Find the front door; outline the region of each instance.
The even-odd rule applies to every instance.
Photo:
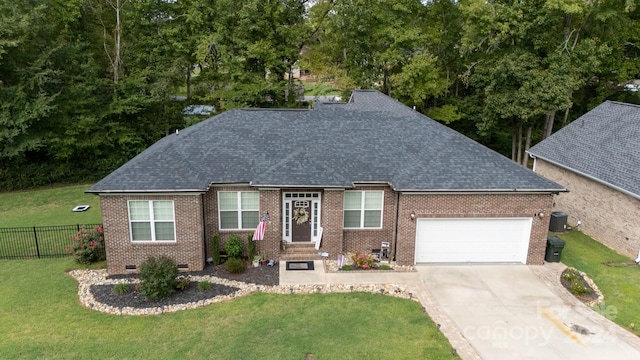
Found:
[[[316,241],[319,236],[320,222],[320,192],[287,192],[283,194],[283,241],[288,242],[303,242],[312,243]]]
[[[306,200],[298,200],[292,202],[292,242],[311,242],[311,202]]]

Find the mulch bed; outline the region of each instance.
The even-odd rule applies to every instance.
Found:
[[[170,305],[187,304],[187,303],[210,299],[218,296],[231,294],[239,290],[238,288],[213,283],[210,289],[206,291],[199,291],[197,282],[191,282],[190,287],[182,291],[178,290],[172,294],[169,298],[161,301],[150,301],[146,299],[132,285],[130,291],[126,294],[118,294],[114,292],[114,285],[92,285],[90,290],[96,300],[101,303],[115,307],[126,307],[139,308],[160,307]],[[251,266],[247,267],[243,273],[239,274],[231,274],[227,272],[223,265],[213,266],[207,265],[203,271],[195,272],[181,272],[180,275],[204,276],[208,275],[235,281],[271,286],[279,285],[279,267],[277,263],[274,267],[262,266],[256,268]],[[139,276],[136,274],[126,274],[124,275],[111,275],[106,278],[110,279],[134,279]]]
[[[209,275],[236,281],[260,285],[275,286],[279,285],[279,266],[277,262],[273,267],[266,266],[253,267],[250,265],[246,268],[244,272],[240,274],[229,274],[224,267],[224,265],[212,266],[207,265],[202,272],[191,273],[195,275]]]
[[[130,292],[123,294],[116,294],[114,291],[114,285],[91,285],[90,290],[96,300],[101,303],[115,307],[129,307],[138,309],[154,307],[164,307],[162,306],[185,304],[210,299],[219,296],[232,294],[240,289],[218,284],[213,284],[209,290],[205,291],[198,290],[198,282],[191,282],[189,288],[182,290],[177,290],[168,298],[161,301],[152,301],[145,299],[132,285]]]
[[[579,300],[584,303],[588,303],[594,301],[598,299],[598,295],[596,293],[589,285],[581,275],[579,275],[579,281],[587,288],[592,290],[588,293],[580,294],[573,293],[571,289],[571,281],[565,279],[564,275],[570,269],[566,269],[562,274],[560,278],[562,285]]]

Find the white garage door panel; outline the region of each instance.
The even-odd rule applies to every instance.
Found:
[[[527,253],[531,228],[531,218],[506,219],[486,218],[462,219],[417,219],[415,263],[472,262],[476,263],[487,262],[511,262],[526,263]]]

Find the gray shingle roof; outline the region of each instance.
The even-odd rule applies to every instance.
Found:
[[[236,109],[228,111],[162,139],[90,188],[88,192],[155,191],[204,191],[213,183],[249,183],[254,186],[301,187],[353,187],[355,183],[389,183],[395,189],[401,191],[564,191],[563,187],[542,177],[495,152],[376,91],[354,91],[349,103],[318,104],[311,110]]]
[[[551,136],[530,149],[530,154],[572,171],[580,173],[636,197],[640,199],[640,172],[638,168],[640,161],[640,106],[629,104],[607,101],[585,114]]]

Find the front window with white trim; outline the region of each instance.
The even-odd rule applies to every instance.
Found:
[[[382,222],[383,196],[383,191],[344,191],[344,228],[351,229],[376,228],[382,228]]]
[[[174,202],[171,200],[155,200],[151,201],[143,200],[130,200],[128,203],[130,230],[131,240],[135,242],[176,242],[174,208]]]
[[[259,192],[255,191],[241,192],[243,191],[220,191],[218,195],[219,221],[219,228],[222,230],[236,230],[255,229],[259,221]]]

